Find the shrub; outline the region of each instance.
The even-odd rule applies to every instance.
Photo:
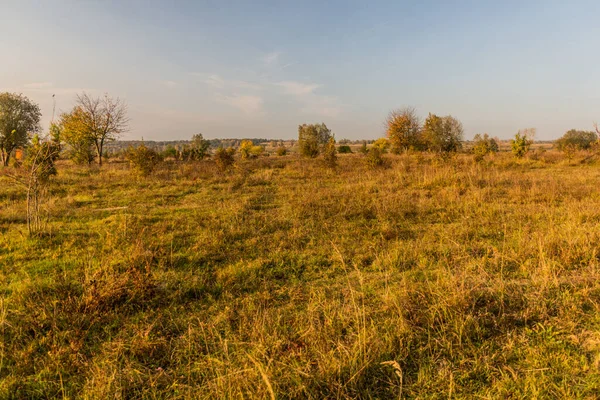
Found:
[[[165,158],[171,158],[177,160],[179,155],[179,153],[176,148],[171,145],[168,145],[162,153],[162,157]]]
[[[324,147],[332,137],[332,133],[323,122],[322,124],[304,124],[299,126],[298,131],[298,142],[300,154],[304,156],[313,158],[318,156]]]
[[[251,158],[255,158],[264,152],[264,148],[261,146],[255,146],[251,140],[243,140],[240,145],[240,154],[243,159]]]
[[[376,146],[374,146],[368,151],[367,156],[367,164],[372,168],[377,168],[382,167],[386,165],[384,158],[382,157],[383,151],[380,147]]]
[[[389,147],[390,146],[390,142],[385,138],[379,138],[373,143],[372,147],[376,147],[380,149],[381,151],[381,153],[385,153]]]
[[[359,152],[365,155],[369,154],[368,153],[367,141],[363,141],[361,146],[359,150]]]
[[[224,149],[223,147],[219,147],[214,155],[214,160],[218,167],[221,171],[225,171],[231,167],[234,164],[235,160],[234,158],[235,150],[234,148],[230,148]]]
[[[499,147],[497,141],[489,136],[487,133],[482,136],[480,134],[476,134],[473,140],[473,146],[472,151],[475,157],[475,160],[479,162],[482,161],[487,154],[494,153],[498,152]]]
[[[339,154],[351,154],[352,152],[351,147],[347,145],[340,145],[337,150]]]
[[[527,128],[529,129],[520,130],[511,141],[511,145],[513,153],[516,158],[522,158],[529,152],[530,148],[533,143],[533,139],[535,135],[535,128]]]
[[[323,148],[323,152],[325,164],[328,168],[335,168],[337,165],[337,153],[335,144],[335,140],[332,136],[328,142]]]
[[[210,146],[210,141],[204,139],[202,134],[197,134],[192,136],[191,143],[183,149],[181,156],[184,161],[198,161],[204,159],[208,154],[208,150]]]
[[[143,176],[149,176],[154,171],[156,167],[162,160],[159,154],[156,150],[149,148],[142,143],[138,148],[133,147],[129,147],[126,153],[126,159],[129,161],[132,171],[137,174]]]
[[[283,156],[287,155],[287,148],[284,146],[279,146],[276,151],[276,154],[279,156]]]

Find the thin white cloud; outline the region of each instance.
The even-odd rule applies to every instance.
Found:
[[[31,83],[28,83],[24,85],[23,86],[24,89],[30,89],[34,90],[39,89],[45,89],[53,87],[53,83],[51,82],[35,82]]]
[[[262,60],[265,66],[269,67],[277,65],[279,60],[280,54],[279,52],[271,52],[262,57]]]
[[[344,112],[344,108],[337,97],[316,95],[309,95],[305,100],[302,110],[303,113],[313,115],[324,117],[335,118],[339,117]]]
[[[192,73],[190,75],[202,78],[204,83],[207,85],[217,89],[239,89],[258,90],[262,90],[262,86],[258,84],[246,81],[240,80],[225,79],[220,76],[216,74]]]
[[[224,88],[225,84],[225,82],[220,76],[216,75],[210,75],[204,81],[207,85],[220,89]]]
[[[259,115],[264,113],[262,109],[264,101],[263,101],[262,97],[256,96],[235,94],[230,96],[221,96],[218,101],[240,110],[247,115]]]
[[[163,80],[165,81],[161,81],[160,84],[170,89],[174,88],[178,86],[177,82],[170,80]]]
[[[279,82],[275,84],[283,89],[286,94],[297,96],[300,96],[312,94],[316,90],[323,85],[312,83],[305,83],[294,81],[282,81],[284,82]]]

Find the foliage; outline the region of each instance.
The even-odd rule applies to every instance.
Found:
[[[530,148],[533,143],[533,139],[535,136],[535,128],[527,128],[529,129],[519,130],[515,136],[511,141],[511,146],[513,154],[517,158],[522,158],[529,152]]]
[[[224,171],[228,170],[234,164],[235,160],[234,158],[235,150],[234,148],[230,148],[224,149],[223,147],[219,147],[214,154],[213,158],[219,170]]]
[[[382,137],[373,142],[372,147],[374,147],[379,148],[379,149],[382,154],[386,152],[390,146],[390,141],[387,139]]]
[[[368,151],[366,160],[368,165],[372,168],[377,168],[385,166],[386,164],[385,160],[382,156],[384,152],[380,146],[373,146]]]
[[[21,94],[18,94],[5,92],[0,94],[0,159],[4,166],[8,166],[11,154],[17,148],[23,148],[27,146],[32,134],[40,130],[40,124],[41,112],[39,106]]]
[[[170,144],[163,150],[161,155],[163,159],[170,158],[177,160],[179,159],[179,154],[178,150],[172,145]]]
[[[475,157],[475,160],[479,162],[483,160],[486,155],[498,152],[499,148],[497,141],[486,133],[485,135],[476,134],[473,139],[473,144],[472,151]]]
[[[132,171],[138,175],[145,177],[150,175],[161,162],[162,158],[156,150],[149,148],[142,144],[137,147],[130,147],[126,153],[126,159],[129,161]]]
[[[331,137],[323,149],[323,154],[325,165],[329,168],[335,168],[337,165],[337,156],[336,143],[334,137]]]
[[[463,128],[461,123],[455,118],[451,116],[440,117],[430,112],[425,121],[422,132],[424,144],[429,151],[440,153],[448,153],[457,151],[462,147],[463,133]]]
[[[276,154],[279,156],[283,156],[287,155],[287,148],[284,146],[279,146],[276,151]]]
[[[85,120],[87,118],[84,111],[81,107],[76,107],[69,113],[63,113],[60,118],[59,122],[56,129],[60,138],[67,146],[67,155],[72,161],[79,165],[89,165],[96,159],[96,153],[94,149],[94,141],[87,130]]]
[[[337,151],[341,154],[351,154],[352,152],[351,147],[348,145],[339,145]]]
[[[565,133],[561,138],[556,141],[556,147],[560,150],[566,152],[572,149],[577,150],[588,150],[598,141],[598,137],[595,131],[584,131],[572,129]]]
[[[359,150],[360,153],[364,155],[367,155],[368,153],[368,149],[366,141],[363,141]]]
[[[239,152],[240,150],[240,155],[242,159],[255,158],[264,152],[264,147],[260,146],[255,146],[251,140],[243,140],[240,145]]]
[[[304,156],[313,158],[318,156],[324,147],[333,136],[331,132],[324,123],[319,124],[303,124],[298,127],[298,142],[300,154]]]
[[[402,109],[394,110],[389,113],[385,123],[387,136],[391,144],[392,152],[397,153],[411,149],[419,149],[421,146],[421,140],[420,136],[421,130],[421,123],[419,118],[416,113],[415,109],[409,107]]]
[[[187,157],[184,159],[189,160],[198,161],[204,159],[208,154],[208,150],[210,146],[210,141],[204,139],[202,134],[200,133],[192,136],[192,140],[188,149],[189,151]]]

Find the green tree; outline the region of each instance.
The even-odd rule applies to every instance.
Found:
[[[523,158],[529,151],[534,139],[536,130],[533,128],[527,128],[529,129],[519,130],[515,136],[511,141],[511,146],[513,153],[516,158]]]
[[[299,126],[298,131],[298,142],[300,150],[300,154],[304,156],[313,158],[318,156],[321,152],[323,148],[333,136],[331,132],[324,123],[319,124],[304,124]]]
[[[582,150],[586,150],[591,148],[593,144],[598,141],[598,137],[596,133],[592,131],[584,131],[572,129],[565,133],[561,138],[557,140],[555,144],[558,149],[562,151],[565,151],[569,149]]]
[[[9,164],[11,153],[16,149],[20,147],[25,147],[29,143],[32,133],[40,131],[40,124],[41,112],[39,106],[21,94],[17,94],[5,92],[0,94],[0,158],[5,167]]]
[[[419,118],[416,113],[415,109],[409,107],[391,111],[388,116],[385,123],[386,129],[386,133],[391,145],[391,152],[398,153],[411,149],[416,149],[421,147],[421,123]]]
[[[440,153],[445,153],[454,152],[460,149],[462,145],[463,135],[463,128],[461,123],[455,118],[451,116],[440,117],[434,114],[430,113],[425,121],[422,131],[423,140],[428,150]]]

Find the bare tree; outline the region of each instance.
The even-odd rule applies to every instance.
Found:
[[[79,121],[80,123],[78,129],[80,129],[83,137],[86,137],[93,143],[96,150],[99,164],[101,167],[103,159],[103,151],[105,142],[118,139],[123,132],[127,131],[128,128],[127,105],[118,98],[113,99],[107,95],[103,97],[91,97],[85,92],[78,96],[74,110],[80,110],[83,114]]]

